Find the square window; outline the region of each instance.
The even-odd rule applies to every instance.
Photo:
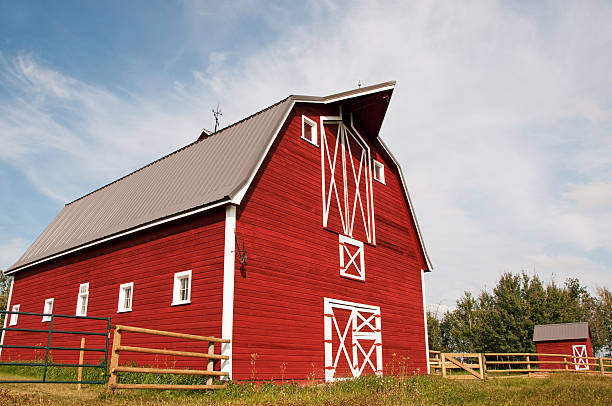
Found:
[[[17,325],[18,319],[18,314],[11,314],[9,325],[10,326],[12,326]],[[15,312],[19,312],[20,310],[20,305],[18,304],[12,306],[12,311]]]
[[[49,298],[45,300],[43,312],[45,314],[42,318],[42,322],[52,321],[51,320],[51,316],[50,316],[53,312],[53,310],[54,298]]]
[[[119,288],[118,308],[118,312],[127,312],[132,311],[133,293],[134,282],[129,283],[121,284]]]
[[[384,184],[385,184],[385,180],[384,165],[378,161],[374,160],[374,179]]]
[[[79,291],[77,301],[76,316],[87,316],[88,301],[89,293],[89,283],[84,283],[79,285]]]
[[[172,305],[190,304],[192,271],[190,269],[189,271],[179,272],[174,274],[174,278],[173,297]]]
[[[318,147],[317,126],[316,122],[312,120],[305,116],[302,116],[302,138],[312,144]]]

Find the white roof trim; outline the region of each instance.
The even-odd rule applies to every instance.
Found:
[[[408,202],[411,215],[415,225],[417,231],[417,235],[428,267],[427,271],[434,271],[426,249],[424,243],[413,205],[406,185],[405,178],[402,171],[401,167],[398,162],[382,139],[381,139],[379,135],[378,139],[380,143],[385,151],[390,157],[397,168],[399,173],[404,192]]]
[[[390,85],[383,87],[376,88],[357,93],[353,93],[336,97],[317,101],[318,100],[314,100],[302,99],[304,100],[297,99],[296,102],[301,102],[322,103],[327,104],[336,102],[356,97],[360,97],[366,95],[394,89],[396,84],[390,84]]]
[[[176,215],[165,218],[166,219],[159,220],[122,232],[85,244],[33,262],[24,265],[5,273],[5,275],[9,275],[30,267],[64,256],[77,251],[97,245],[127,235],[162,224],[195,214],[223,205],[227,204],[229,200],[223,200],[223,201]]]

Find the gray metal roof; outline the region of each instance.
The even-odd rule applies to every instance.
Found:
[[[392,81],[323,97],[303,96],[291,96],[253,115],[210,135],[203,132],[198,140],[134,172],[67,204],[15,264],[5,272],[13,273],[31,266],[119,236],[221,204],[231,203],[239,204],[295,102],[329,103],[378,92],[392,90],[396,83]],[[419,239],[430,270],[431,266],[419,231]]]
[[[589,338],[590,334],[589,327],[587,322],[578,322],[576,323],[566,323],[542,325],[536,325],[534,329],[533,338],[533,342],[562,340],[583,339]]]
[[[65,205],[58,215],[26,251],[20,259],[6,271],[11,272],[25,265],[126,230],[202,206],[225,200],[229,201],[234,193],[249,177],[259,158],[264,152],[269,141],[274,135],[274,130],[283,120],[291,105],[288,98],[211,136],[201,139],[150,164],[118,180]]]

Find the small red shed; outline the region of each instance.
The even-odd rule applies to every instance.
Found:
[[[568,354],[567,361],[574,362],[574,366],[575,370],[589,370],[588,360],[580,357],[593,357],[593,352],[591,342],[591,336],[589,326],[587,322],[580,322],[576,323],[566,323],[542,325],[536,325],[534,329],[533,340],[536,344],[538,354]],[[543,364],[539,366],[543,369],[562,369],[566,366],[561,363],[557,364]],[[563,357],[541,357],[541,360],[548,361],[563,361]]]

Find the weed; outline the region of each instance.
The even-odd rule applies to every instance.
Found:
[[[256,362],[259,357],[260,356],[256,353],[252,353],[251,355],[250,353],[251,362],[250,360],[251,383],[254,383],[256,379]]]

